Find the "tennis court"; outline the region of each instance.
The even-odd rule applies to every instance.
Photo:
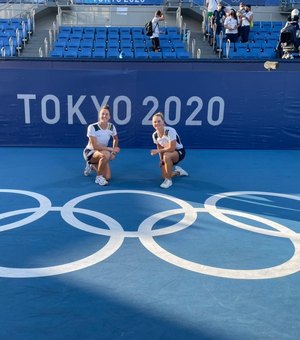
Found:
[[[270,150],[188,150],[182,166],[191,176],[175,178],[172,187],[166,190],[159,187],[161,181],[157,158],[151,157],[147,149],[123,149],[112,165],[113,179],[108,187],[99,187],[94,182],[94,177],[84,177],[82,150],[77,148],[4,148],[0,149],[2,163],[0,174],[0,252],[1,256],[0,275],[0,339],[260,339],[298,339],[300,331],[300,236],[299,189],[300,151]]]

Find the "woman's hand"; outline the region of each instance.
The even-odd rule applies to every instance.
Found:
[[[156,149],[152,149],[150,152],[151,157],[152,156],[157,154],[160,152]]]

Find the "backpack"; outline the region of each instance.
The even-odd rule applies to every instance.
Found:
[[[152,36],[153,32],[153,30],[152,21],[150,21],[146,23],[145,26],[145,34],[148,36]]]

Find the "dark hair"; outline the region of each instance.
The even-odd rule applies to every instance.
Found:
[[[155,15],[161,17],[162,16],[162,12],[159,10],[157,11],[156,11]]]
[[[231,8],[230,13],[234,12],[233,13],[234,20],[235,18],[237,21],[237,15],[235,9]]]
[[[110,110],[110,108],[108,104],[103,105],[100,109],[101,111],[103,109]]]

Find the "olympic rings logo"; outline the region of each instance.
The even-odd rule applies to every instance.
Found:
[[[29,278],[50,276],[68,273],[89,267],[105,260],[117,251],[122,245],[125,238],[138,238],[145,248],[159,258],[175,266],[197,273],[225,278],[238,279],[266,279],[283,277],[300,271],[300,234],[283,225],[265,218],[241,211],[217,208],[217,203],[222,199],[248,195],[277,197],[291,200],[300,201],[300,197],[292,195],[268,192],[252,191],[228,192],[211,196],[204,203],[204,208],[196,208],[187,202],[169,195],[149,191],[129,190],[116,190],[91,193],[74,198],[61,207],[54,207],[48,198],[40,194],[30,191],[7,189],[0,189],[0,193],[8,193],[28,196],[35,199],[39,203],[39,207],[29,208],[0,213],[0,221],[15,216],[32,214],[13,222],[0,225],[0,233],[27,225],[43,217],[49,212],[59,212],[63,220],[69,225],[85,232],[109,237],[108,241],[103,247],[87,257],[68,263],[46,267],[24,268],[0,267],[0,277],[15,278]],[[156,238],[181,231],[193,225],[199,214],[209,214],[217,219],[234,227],[269,236],[289,239],[294,247],[294,254],[289,260],[276,266],[261,269],[239,270],[208,266],[182,258],[168,251],[156,242]],[[125,231],[118,221],[109,216],[97,211],[77,207],[80,202],[100,196],[113,195],[124,194],[145,195],[167,200],[178,206],[180,208],[167,210],[153,214],[140,223],[136,231]],[[100,228],[82,221],[76,217],[75,213],[89,216],[104,223],[109,229]],[[158,222],[175,215],[183,215],[179,222],[160,228],[153,228]],[[231,216],[252,220],[268,226],[268,229],[256,227],[232,218]]]

